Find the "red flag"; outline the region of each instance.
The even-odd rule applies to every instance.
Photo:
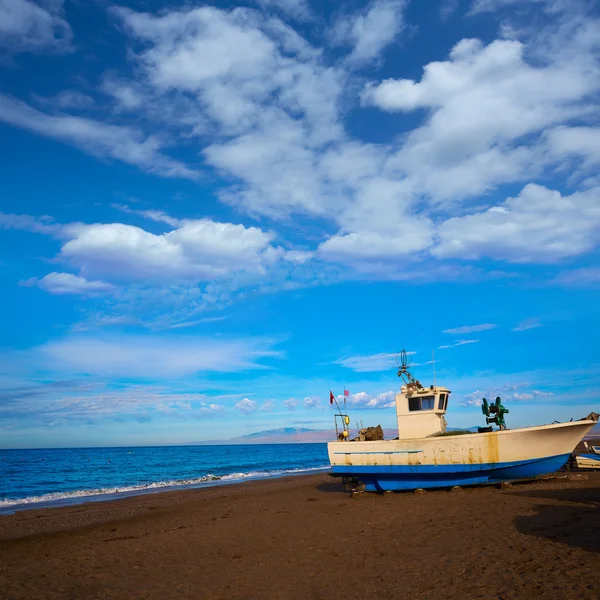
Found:
[[[332,391],[330,391],[330,404],[333,404],[334,402],[334,395]]]
[[[344,396],[347,397],[349,396],[349,390],[344,389]]]

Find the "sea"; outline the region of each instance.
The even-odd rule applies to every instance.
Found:
[[[12,513],[18,510],[75,504],[85,502],[115,499],[133,495],[185,488],[229,484],[244,481],[323,471],[329,468],[326,443],[308,443],[301,444],[204,445],[192,446],[134,447],[52,449],[0,450],[0,514]]]

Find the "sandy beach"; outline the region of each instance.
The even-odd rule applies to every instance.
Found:
[[[0,594],[4,599],[167,598],[262,598],[285,599],[325,598],[494,599],[527,598],[597,600],[600,596],[600,473],[590,473],[588,481],[553,481],[514,485],[510,490],[491,487],[436,492],[349,496],[338,482],[325,474],[284,478],[203,489],[160,493],[69,507],[25,511],[0,517]]]

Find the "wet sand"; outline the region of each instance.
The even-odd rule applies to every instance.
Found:
[[[267,599],[391,598],[422,599],[525,599],[596,600],[600,597],[600,473],[590,473],[588,481],[560,481],[520,484],[505,490],[488,487],[458,491],[348,496],[337,481],[324,474],[251,482],[222,487],[161,493],[70,507],[27,511],[0,517],[0,596],[4,599],[85,599],[89,598],[202,599],[258,598]]]

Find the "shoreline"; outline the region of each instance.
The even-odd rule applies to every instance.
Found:
[[[75,490],[68,492],[54,493],[15,499],[13,503],[5,504],[0,504],[0,517],[25,511],[74,506],[95,502],[112,502],[131,497],[153,494],[172,492],[190,489],[199,489],[229,485],[234,485],[246,482],[316,474],[330,470],[330,465],[321,467],[302,469],[292,469],[274,473],[255,472],[257,474],[235,473],[222,476],[206,475],[193,482],[187,483],[183,479],[181,483],[174,482],[155,482],[145,485],[123,486],[122,490],[116,488],[112,491],[108,488],[85,490]],[[60,495],[46,500],[41,498],[52,496],[57,493]],[[6,499],[0,502],[11,502],[11,499]]]
[[[410,493],[347,495],[338,481],[322,473],[140,495],[111,501],[24,511],[0,517],[0,583],[3,599],[110,599],[139,598],[162,600],[166,598],[226,600],[333,598],[337,596],[394,598],[416,600],[516,600],[527,597],[563,600],[596,600],[600,595],[598,560],[600,552],[600,473],[590,473],[588,479],[537,481],[502,489],[488,486],[414,494]]]

